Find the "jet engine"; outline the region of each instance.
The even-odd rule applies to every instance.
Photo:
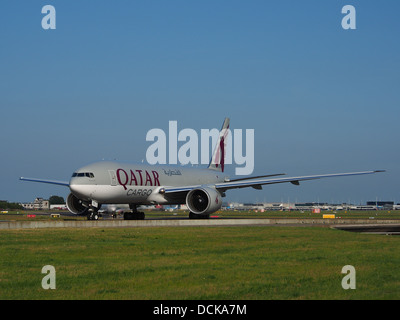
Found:
[[[212,213],[220,209],[222,205],[221,194],[215,189],[208,187],[204,187],[200,188],[194,189],[189,192],[186,197],[186,204],[191,212],[197,215],[204,215]]]
[[[67,198],[66,204],[69,211],[75,214],[85,214],[88,210],[88,206],[85,206],[81,200],[71,193],[70,193]]]

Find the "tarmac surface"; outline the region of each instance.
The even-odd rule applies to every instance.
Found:
[[[69,220],[41,221],[0,221],[0,230],[13,229],[30,229],[53,228],[97,228],[142,227],[191,227],[195,226],[199,227],[232,226],[291,226],[296,227],[323,226],[346,231],[378,234],[395,235],[400,235],[400,220],[381,220],[359,219],[308,219],[286,218],[253,218],[249,219],[233,218],[214,218],[197,220],[185,218],[172,218],[156,219],[139,220],[103,219],[95,221]]]
[[[375,225],[377,224],[371,225],[365,225],[360,224],[356,225],[348,225],[334,226],[331,228],[352,232],[357,232],[369,234],[374,234],[395,235],[400,235],[400,224],[395,224]]]

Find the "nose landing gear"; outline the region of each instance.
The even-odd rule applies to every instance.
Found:
[[[89,209],[89,212],[87,216],[87,220],[97,220],[99,219],[99,215],[97,211],[90,211]]]
[[[92,201],[92,204],[90,204],[88,209],[87,220],[98,220],[100,216],[98,212],[101,206],[102,205],[98,205],[97,202]]]

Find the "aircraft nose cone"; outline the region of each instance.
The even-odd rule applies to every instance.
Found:
[[[70,189],[73,194],[79,198],[83,200],[83,199],[87,199],[90,198],[90,197],[93,192],[93,190],[91,190],[90,186],[86,185],[83,185],[74,183],[70,183]]]

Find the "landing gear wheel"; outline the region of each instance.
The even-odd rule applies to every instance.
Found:
[[[98,220],[99,218],[99,216],[97,212],[89,212],[87,216],[87,220]]]
[[[87,219],[90,220],[96,220],[96,222],[99,218],[100,217],[99,210],[101,206],[101,204],[99,204],[95,201],[93,199],[91,205],[90,203],[88,208]]]
[[[143,220],[145,219],[145,215],[144,212],[138,212],[137,209],[137,205],[135,204],[129,204],[129,206],[132,211],[133,212],[124,212],[124,220]]]

